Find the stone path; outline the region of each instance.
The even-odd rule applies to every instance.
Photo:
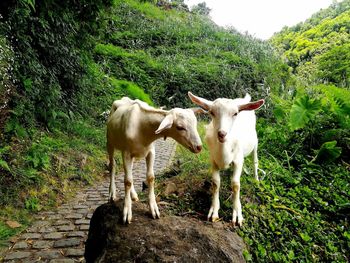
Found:
[[[4,254],[4,262],[40,262],[61,263],[84,262],[84,246],[88,233],[90,220],[95,209],[108,201],[109,177],[102,183],[85,189],[76,195],[72,201],[61,206],[55,211],[48,211],[42,212],[36,215],[36,220],[31,227],[19,236],[8,251]],[[156,155],[154,169],[156,174],[160,172],[169,165],[175,151],[175,142],[168,138],[167,141],[160,140],[156,141]],[[142,183],[145,179],[146,164],[144,160],[140,160],[134,164],[133,174],[136,191],[141,191],[142,187]],[[123,197],[123,174],[117,175],[117,189],[120,197]]]

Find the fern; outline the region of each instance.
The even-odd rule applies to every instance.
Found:
[[[321,104],[320,100],[310,99],[309,96],[305,95],[296,100],[294,103],[291,108],[290,115],[289,124],[292,131],[303,128],[312,120],[313,120],[321,109]]]

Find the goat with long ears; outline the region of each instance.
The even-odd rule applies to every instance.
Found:
[[[254,110],[259,109],[264,103],[263,99],[254,102],[250,102],[251,98],[249,94],[242,98],[233,99],[219,98],[213,101],[208,100],[194,95],[190,92],[187,93],[192,102],[198,105],[205,110],[211,115],[211,121],[207,126],[205,139],[209,147],[212,171],[212,182],[213,190],[212,201],[208,216],[213,222],[219,220],[218,212],[220,207],[219,197],[220,179],[220,170],[225,169],[232,165],[234,169],[231,184],[233,193],[232,197],[233,205],[232,221],[234,225],[242,226],[243,219],[240,198],[240,179],[243,167],[244,158],[251,154],[253,155],[254,171],[255,178],[259,181],[258,174],[258,158],[257,154],[258,144],[258,140],[255,127],[256,123],[256,118]]]

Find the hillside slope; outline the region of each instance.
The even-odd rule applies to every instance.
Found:
[[[233,30],[225,30],[217,26],[207,17],[194,14],[187,11],[155,6],[149,3],[139,3],[133,0],[118,1],[106,18],[108,22],[104,36],[95,47],[95,61],[100,65],[100,69],[110,77],[115,79],[131,81],[146,91],[158,105],[179,106],[189,105],[189,101],[186,97],[189,90],[212,99],[224,94],[228,97],[235,97],[249,91],[253,98],[258,96],[267,96],[270,89],[275,90],[283,85],[287,85],[289,75],[286,67],[275,54],[273,49],[266,43],[250,37],[241,35]]]
[[[341,2],[335,2],[328,8],[315,13],[311,18],[290,28],[286,27],[280,32],[274,35],[270,40],[272,44],[278,48],[280,52],[284,55],[287,62],[294,70],[299,79],[309,84],[331,83],[341,87],[350,87],[350,13],[350,0],[345,0]]]

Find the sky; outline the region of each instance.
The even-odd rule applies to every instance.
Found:
[[[201,2],[206,2],[206,5],[211,9],[210,16],[215,23],[221,26],[232,26],[242,33],[248,32],[250,34],[261,39],[268,39],[276,32],[280,31],[285,26],[292,26],[300,22],[304,21],[312,15],[321,9],[325,9],[332,4],[333,0],[185,0],[185,3],[190,7]]]

